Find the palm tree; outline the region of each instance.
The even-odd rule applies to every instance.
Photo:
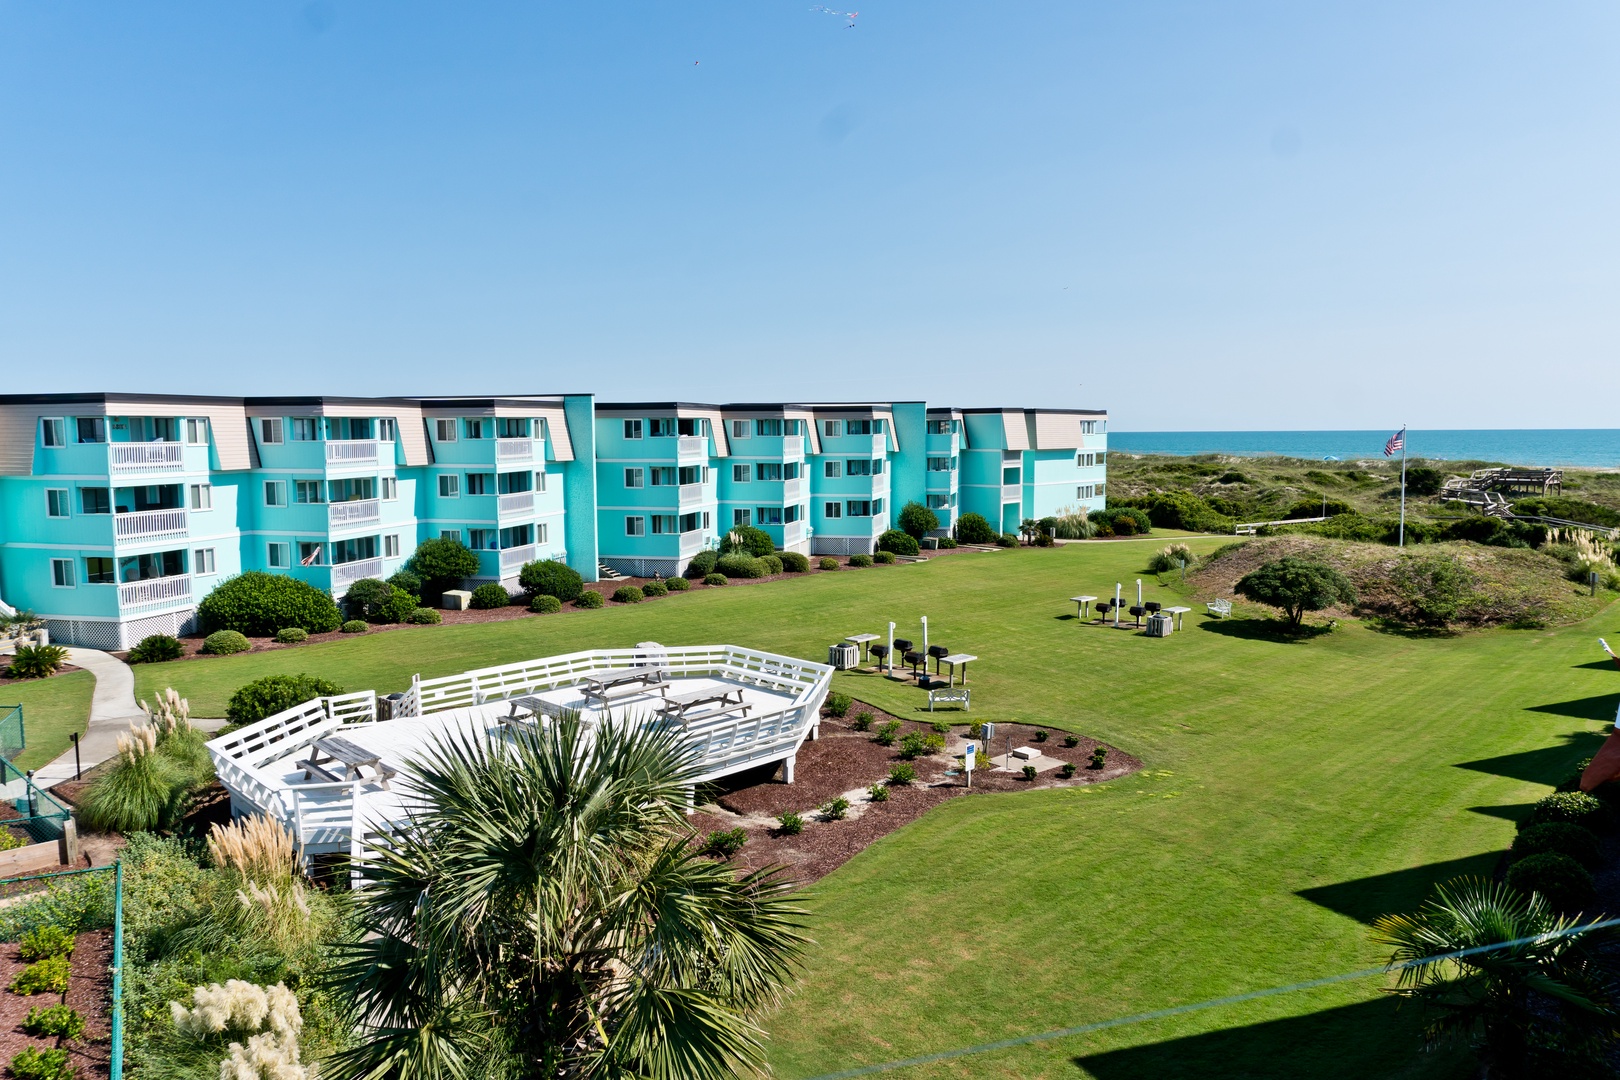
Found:
[[[757,1015],[781,1000],[806,946],[802,910],[786,896],[791,884],[775,868],[743,875],[690,849],[683,815],[693,762],[676,735],[649,725],[623,723],[589,726],[569,715],[538,730],[445,739],[412,768],[425,805],[398,834],[369,848],[357,869],[368,882],[358,900],[368,940],[346,948],[333,977],[336,989],[354,1006],[358,1043],[329,1062],[322,1075],[368,1080],[576,1077],[719,1078],[764,1065]]]
[[[1459,879],[1439,886],[1415,915],[1386,915],[1373,924],[1374,940],[1394,949],[1389,966],[1399,974],[1392,993],[1420,1002],[1431,1013],[1425,1034],[1431,1045],[1453,1039],[1470,1040],[1482,1054],[1488,1077],[1540,1076],[1550,1053],[1569,1065],[1598,1053],[1614,1038],[1618,1019],[1613,973],[1601,947],[1613,940],[1610,928],[1570,933],[1579,924],[1555,914],[1539,893],[1526,895],[1503,884],[1476,879]],[[1436,957],[1503,943],[1508,946],[1440,960]]]

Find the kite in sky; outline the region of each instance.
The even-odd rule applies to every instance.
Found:
[[[846,28],[853,28],[855,25],[855,19],[859,17],[859,12],[847,12],[834,9],[820,5],[816,5],[808,9],[814,12],[825,13],[836,17],[847,18],[851,20]]]

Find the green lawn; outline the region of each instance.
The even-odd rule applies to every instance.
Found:
[[[70,735],[75,732],[82,734],[86,728],[95,682],[94,677],[89,671],[77,671],[44,679],[0,683],[0,714],[7,713],[12,705],[22,704],[24,712],[26,748],[13,763],[21,770],[37,768],[59,756],[71,746]]]
[[[206,716],[242,681],[270,671],[315,671],[352,688],[400,689],[414,670],[427,676],[604,643],[733,641],[819,659],[843,635],[930,615],[932,640],[982,657],[972,671],[976,719],[1017,718],[1095,734],[1143,758],[1145,772],[1100,788],[956,799],[871,848],[812,889],[818,944],[798,994],[771,1023],[776,1075],[795,1078],[1311,979],[1378,963],[1365,925],[1380,912],[1413,907],[1435,879],[1488,871],[1512,835],[1511,819],[1596,747],[1620,685],[1593,638],[1620,631],[1614,608],[1576,627],[1437,638],[1374,633],[1355,623],[1309,642],[1276,641],[1253,619],[1221,623],[1190,615],[1186,631],[1164,642],[1075,623],[1067,597],[1144,577],[1150,597],[1174,598],[1139,568],[1155,545],[1115,543],[952,556],[922,566],[883,568],[678,596],[636,607],[467,627],[410,629],[298,650],[140,668],[140,693],[172,683]],[[906,1077],[1463,1076],[1457,1054],[1421,1055],[1412,1011],[1397,1014],[1373,979],[908,1070]],[[839,675],[841,687],[902,714],[919,707],[920,692],[873,676]],[[1205,553],[1225,540],[1193,541]]]

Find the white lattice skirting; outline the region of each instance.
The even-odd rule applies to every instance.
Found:
[[[666,578],[679,575],[688,560],[661,558],[603,558],[603,562],[617,572],[627,576],[649,578],[656,574]]]
[[[131,648],[145,637],[155,634],[179,635],[194,632],[197,624],[195,607],[179,611],[129,620],[50,618],[45,620],[52,642],[108,651],[119,651]]]
[[[835,555],[872,554],[875,549],[875,539],[870,537],[849,537],[816,535],[812,540],[812,555]]]

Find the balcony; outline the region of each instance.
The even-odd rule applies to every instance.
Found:
[[[678,436],[677,441],[677,454],[679,459],[684,460],[691,458],[708,458],[708,438],[701,436]]]
[[[119,586],[119,599],[121,611],[124,615],[152,612],[189,605],[192,601],[192,579],[190,575],[174,575],[124,583]]]
[[[783,525],[783,541],[784,547],[789,547],[804,540],[806,523],[801,520]]]
[[[184,472],[183,446],[176,442],[155,442],[151,443],[108,443],[109,472],[111,476],[120,477],[139,474]]]
[[[800,478],[783,480],[783,505],[795,504],[801,501],[804,495],[804,480]]]
[[[329,526],[333,528],[380,521],[380,502],[377,498],[329,503]]]
[[[519,462],[532,461],[534,454],[534,440],[530,438],[499,438],[496,442],[496,459],[500,462]]]
[[[681,510],[688,510],[699,508],[712,500],[702,483],[698,483],[679,485],[677,505]]]
[[[382,578],[383,562],[379,557],[352,561],[333,565],[331,569],[331,584],[333,589],[346,588],[354,582],[364,578]]]
[[[1003,484],[1001,488],[1001,501],[1003,504],[1012,503],[1021,503],[1022,499],[1022,484]]]
[[[144,542],[150,540],[184,537],[188,532],[188,511],[183,508],[173,508],[115,514],[115,537],[119,544]]]
[[[535,493],[530,491],[498,495],[497,514],[503,518],[531,514],[535,507]]]
[[[502,575],[505,576],[516,573],[523,565],[536,559],[537,547],[533,543],[516,547],[500,550],[500,563]]]
[[[379,445],[377,440],[327,440],[326,445],[326,460],[329,465],[345,466],[375,463],[378,459]]]

